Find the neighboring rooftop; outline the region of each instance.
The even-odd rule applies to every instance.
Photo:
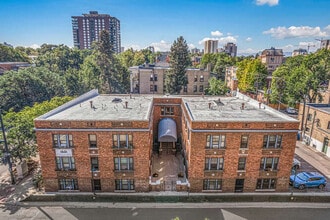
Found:
[[[140,121],[149,120],[153,101],[153,97],[175,98],[181,97],[193,121],[199,121],[273,121],[277,121],[281,122],[290,121],[292,122],[296,120],[267,106],[260,104],[256,101],[239,93],[237,97],[201,96],[173,96],[151,95],[118,95],[114,94],[108,95],[99,95],[96,89],[81,96],[37,118],[37,120],[96,120],[100,121],[107,120],[119,120]],[[244,110],[242,108],[244,102]]]
[[[319,104],[313,103],[309,103],[306,105],[313,107],[314,107],[314,108],[319,110],[330,114],[330,104]]]

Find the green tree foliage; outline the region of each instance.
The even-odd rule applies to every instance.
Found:
[[[256,91],[256,89],[263,89],[266,85],[266,79],[268,75],[268,73],[265,65],[261,63],[260,59],[245,59],[237,63],[238,69],[236,73],[238,80],[238,87],[241,91],[246,92]]]
[[[128,69],[128,68],[134,66],[138,66],[147,63],[153,63],[157,62],[157,57],[161,55],[160,54],[159,52],[155,53],[153,53],[149,50],[148,49],[144,49],[139,51],[135,51],[131,48],[117,55],[122,65]]]
[[[297,102],[299,102],[306,98],[309,102],[313,103],[317,100],[322,100],[321,91],[323,87],[328,85],[328,82],[330,78],[330,50],[320,50],[318,52],[304,56],[297,56],[288,58],[285,63],[276,69],[273,74],[273,80],[272,80],[270,100],[273,102],[280,100],[286,104],[293,105]]]
[[[93,47],[93,51],[91,55],[87,57],[82,66],[81,79],[83,83],[85,88],[91,89],[91,87],[99,89],[101,93],[124,93],[128,92],[129,84],[129,74],[127,69],[122,66],[118,58],[115,56],[110,43],[110,39],[109,32],[103,29],[100,34],[100,41],[95,43]],[[92,82],[89,81],[92,80]]]
[[[64,97],[60,98],[56,97],[48,101],[40,103],[36,103],[31,107],[26,107],[18,112],[11,110],[5,114],[4,119],[4,124],[7,131],[7,135],[8,143],[11,155],[15,162],[30,158],[31,156],[35,156],[37,150],[36,145],[34,130],[33,131],[34,125],[33,120],[37,117],[71,100],[73,97]]]
[[[206,94],[209,95],[222,95],[226,94],[226,93],[229,89],[226,85],[224,81],[221,80],[216,78],[217,77],[211,77],[208,82],[209,82],[209,86],[206,90]]]
[[[166,75],[165,80],[165,85],[164,85],[167,93],[174,94],[179,94],[182,88],[187,85],[186,68],[190,66],[191,64],[191,60],[189,54],[188,46],[186,42],[182,36],[181,36],[175,40],[171,47],[169,58],[170,69]]]
[[[30,60],[25,52],[23,51],[19,48],[18,49],[14,48],[1,44],[0,45],[0,62],[30,62]]]
[[[76,69],[80,69],[80,65],[84,62],[85,57],[91,53],[87,50],[80,50],[76,48],[71,49],[67,46],[63,45],[49,45],[43,44],[39,50],[39,55],[35,62],[36,66],[42,66],[48,68],[50,71],[59,73],[63,76],[70,68]]]
[[[226,67],[235,65],[237,60],[242,59],[240,58],[233,58],[229,55],[225,53],[217,53],[211,54],[204,54],[202,57],[201,62],[201,66],[202,68],[206,68],[208,67],[212,73],[216,73],[220,79],[224,80]]]
[[[62,80],[58,74],[51,72],[45,68],[37,67],[31,67],[29,68],[23,69],[16,71],[7,71],[4,75],[0,77],[0,105],[4,111],[13,108],[14,111],[18,111],[27,106],[32,106],[36,102],[41,102],[46,100],[50,100],[53,96],[64,96],[64,90]]]

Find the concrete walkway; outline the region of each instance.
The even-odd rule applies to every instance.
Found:
[[[304,160],[314,167],[321,173],[329,179],[330,179],[330,158],[328,157],[323,153],[318,151],[314,148],[310,146],[305,145],[304,142],[298,141],[296,143],[295,155],[296,154]]]

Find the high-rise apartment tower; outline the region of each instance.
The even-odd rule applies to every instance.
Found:
[[[118,19],[107,14],[100,14],[96,11],[90,11],[90,14],[83,14],[83,16],[72,16],[72,25],[74,46],[80,49],[90,49],[93,41],[98,41],[100,36],[100,32],[103,30],[108,30],[110,35],[110,41],[112,46],[115,53],[121,53],[121,43],[120,26],[120,22]]]

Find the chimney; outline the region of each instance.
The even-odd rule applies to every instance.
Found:
[[[128,106],[128,101],[125,101],[125,107],[127,110]]]
[[[210,102],[208,103],[209,109],[211,109],[211,103]]]
[[[93,108],[93,101],[90,101],[90,107]]]
[[[242,103],[242,105],[241,109],[244,110],[245,104],[246,103]]]
[[[259,109],[261,109],[261,102],[259,102]]]

